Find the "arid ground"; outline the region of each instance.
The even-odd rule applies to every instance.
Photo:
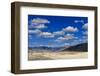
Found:
[[[62,59],[74,59],[87,58],[88,56],[88,52],[82,52],[68,51],[54,52],[48,51],[44,51],[46,52],[42,51],[41,52],[39,51],[40,52],[34,51],[29,51],[28,54],[28,60],[49,60]]]

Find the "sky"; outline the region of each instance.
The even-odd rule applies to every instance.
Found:
[[[28,15],[28,47],[37,47],[41,46],[54,47],[58,47],[69,46],[76,45],[82,43],[86,43],[88,38],[88,17],[84,17],[68,16],[59,16],[43,15]]]

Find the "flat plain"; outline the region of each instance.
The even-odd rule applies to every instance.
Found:
[[[74,59],[87,58],[88,56],[88,52],[80,52],[76,51],[78,52],[72,51],[61,51],[57,52],[47,51],[37,51],[39,52],[30,50],[28,53],[28,60],[50,60],[63,59]]]

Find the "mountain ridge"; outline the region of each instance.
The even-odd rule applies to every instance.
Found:
[[[87,52],[88,50],[88,43],[83,43],[79,44],[76,45],[72,46],[70,46],[69,48],[65,48],[64,50],[61,51],[74,51]]]

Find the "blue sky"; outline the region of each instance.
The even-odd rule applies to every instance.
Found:
[[[31,47],[45,46],[52,47],[56,47],[69,46],[78,44],[82,43],[87,42],[88,32],[88,19],[87,17],[83,17],[67,16],[55,16],[39,15],[28,15],[28,46]]]

